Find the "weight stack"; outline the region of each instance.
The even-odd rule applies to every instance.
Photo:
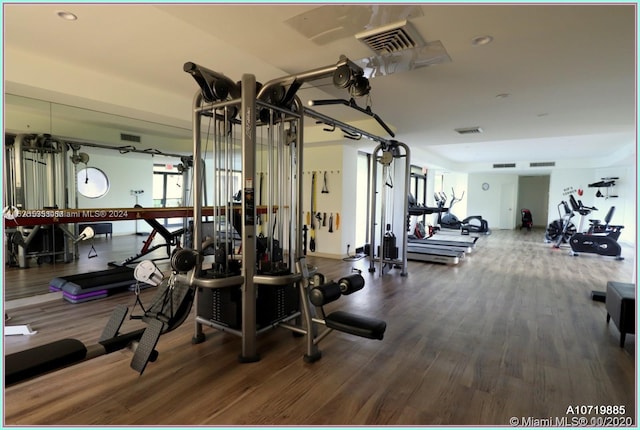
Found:
[[[213,289],[198,288],[198,316],[229,328],[240,330],[242,326],[242,299],[240,286]],[[257,289],[256,318],[257,329],[274,324],[299,311],[300,307],[299,300],[299,294],[294,284],[277,286],[267,285],[256,285]]]
[[[398,259],[398,248],[396,245],[396,236],[387,235],[383,237],[383,255],[382,253],[384,259]],[[378,255],[380,255],[380,247],[378,247]]]

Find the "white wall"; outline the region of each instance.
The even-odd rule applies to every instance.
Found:
[[[616,207],[614,215],[611,221],[612,225],[624,225],[619,241],[635,244],[637,235],[637,224],[638,220],[637,207],[637,192],[636,173],[635,168],[629,167],[620,167],[616,168],[596,169],[593,182],[597,182],[604,177],[619,177],[615,186],[609,189],[609,195],[615,195],[619,196],[606,199],[594,197],[594,204],[599,210],[591,218],[603,220],[607,212],[612,205]],[[588,188],[588,194],[595,196],[597,188]],[[602,189],[601,193],[606,193]]]
[[[585,205],[589,206],[593,205],[592,199],[587,195],[589,191],[588,184],[594,182],[595,174],[595,169],[558,169],[552,171],[550,178],[549,193],[549,217],[547,221],[549,223],[559,218],[558,205],[564,200],[568,200],[572,190],[583,190],[586,194],[580,198],[575,192],[574,197],[581,199]],[[576,219],[575,224],[579,223],[579,219]]]
[[[452,211],[459,219],[465,218],[468,211],[468,184],[469,178],[466,173],[450,173],[444,174],[443,181],[443,190],[447,197],[447,207],[450,206],[453,196],[453,191],[455,191],[455,196],[458,198],[462,198],[462,200],[454,204]]]
[[[152,191],[153,183],[153,157],[145,154],[133,153],[121,154],[117,151],[87,147],[82,150],[88,153],[90,157],[88,165],[102,170],[108,176],[110,186],[109,191],[103,197],[95,199],[89,199],[78,194],[78,207],[83,209],[100,208],[133,208],[135,204],[135,196],[130,194],[132,189],[145,191],[139,197],[137,202],[144,207],[153,207]],[[135,221],[119,221],[113,223],[113,235],[131,234],[135,232]],[[147,233],[151,230],[144,221],[138,221],[138,231]],[[84,165],[78,165],[80,169]]]
[[[347,144],[343,144],[341,147],[343,155],[342,158],[342,180],[341,189],[342,195],[341,201],[340,228],[334,232],[340,236],[330,237],[337,251],[336,257],[344,258],[347,254],[347,244],[350,245],[349,254],[354,255],[356,246],[361,245],[356,243],[356,233],[357,229],[366,230],[366,225],[360,225],[356,223],[356,194],[363,191],[359,190],[357,185],[358,167],[358,149]],[[334,183],[328,189],[332,192],[341,185]]]
[[[306,215],[311,209],[311,187],[313,172],[316,173],[316,212],[327,213],[327,226],[318,226],[317,219],[315,223],[316,251],[312,253],[307,245],[307,254],[335,258],[341,258],[346,255],[346,243],[353,244],[355,239],[354,227],[355,211],[355,204],[351,202],[356,191],[356,164],[357,160],[355,151],[349,151],[348,157],[345,157],[345,153],[349,148],[341,143],[329,146],[317,147],[308,147],[304,149],[303,162],[303,222],[306,222]],[[327,172],[327,188],[330,193],[322,194],[324,172]],[[329,233],[329,217],[332,213],[334,217],[333,233]],[[336,228],[338,215],[340,219],[340,226]],[[308,242],[310,238],[309,231]]]
[[[462,218],[474,215],[481,215],[488,223],[490,229],[514,229],[520,219],[520,212],[517,206],[517,190],[518,176],[514,174],[508,174],[476,173],[468,175],[468,181],[466,197],[468,208],[466,214],[463,214]],[[514,193],[508,196],[508,201],[505,202],[505,190],[515,189]],[[489,184],[489,190],[482,190],[482,183]]]

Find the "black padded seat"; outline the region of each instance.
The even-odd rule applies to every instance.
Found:
[[[325,322],[327,327],[343,332],[366,338],[382,340],[386,329],[386,322],[381,320],[362,316],[342,311],[335,311],[325,317]]]
[[[85,359],[87,352],[85,345],[77,339],[64,339],[58,341],[36,347],[23,351],[10,354],[5,357],[5,385],[7,386],[53,370],[58,369],[76,363]]]

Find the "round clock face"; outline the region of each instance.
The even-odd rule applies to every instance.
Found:
[[[485,183],[482,184],[482,189],[486,191],[487,190],[488,190],[490,186],[489,185],[489,184],[485,182]]]
[[[82,195],[88,198],[99,198],[105,195],[109,189],[109,181],[105,173],[100,169],[93,167],[88,167],[77,172],[77,182],[78,192]]]

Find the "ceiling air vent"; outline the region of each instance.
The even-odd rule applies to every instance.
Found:
[[[456,132],[463,135],[468,134],[476,134],[481,133],[483,132],[482,128],[478,127],[467,127],[465,128],[459,128],[455,129]]]
[[[530,165],[530,167],[553,167],[555,166],[555,162],[531,162]]]
[[[514,168],[516,167],[516,163],[495,163],[497,164],[493,164],[493,168]]]
[[[405,20],[356,34],[355,37],[362,42],[379,55],[402,51],[424,45],[424,41],[409,22]]]
[[[140,143],[141,141],[141,137],[136,135],[121,133],[121,140],[123,141]]]

